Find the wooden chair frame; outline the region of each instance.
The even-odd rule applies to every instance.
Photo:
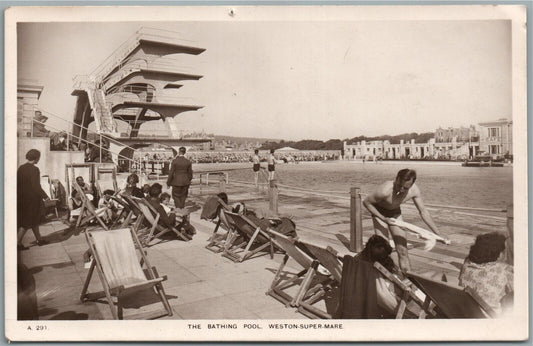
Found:
[[[411,286],[402,281],[388,270],[382,265],[378,262],[374,262],[374,268],[378,270],[385,278],[392,282],[395,286],[399,288],[402,293],[398,305],[396,309],[396,319],[402,319],[404,316],[409,301],[413,301],[422,308],[418,316],[420,320],[424,318],[429,315],[432,316],[436,316],[436,312],[434,310],[434,303],[427,299],[423,301],[415,294]]]
[[[49,208],[53,207],[56,217],[56,219],[59,219],[59,215],[58,211],[57,206],[59,203],[59,199],[57,199],[53,189],[52,186],[50,178],[48,175],[42,175],[41,178],[41,186],[43,182],[43,178],[46,178],[46,186],[45,193],[46,191],[50,198],[49,203],[45,202],[45,208]]]
[[[227,240],[230,239],[230,235],[233,231],[234,226],[231,218],[225,211],[231,212],[231,207],[227,205],[224,201],[218,198],[218,202],[222,207],[219,211],[218,220],[212,234],[208,240],[208,244],[204,247],[213,252],[218,253],[224,251],[227,245]],[[221,235],[216,232],[222,227],[227,231],[225,235]]]
[[[266,294],[270,295],[287,306],[298,307],[301,301],[306,298],[315,294],[322,289],[323,284],[319,283],[310,289],[310,285],[316,276],[317,270],[319,263],[316,259],[311,257],[298,247],[297,239],[269,230],[269,232],[272,237],[272,242],[278,247],[282,249],[285,253],[284,257]],[[294,259],[303,269],[297,273],[284,273],[289,275],[286,279],[282,278],[283,271],[290,257]],[[296,285],[300,286],[297,292],[294,296],[289,295],[285,290]]]
[[[166,227],[158,223],[160,218],[160,215],[146,199],[142,199],[134,197],[130,197],[137,205],[142,214],[138,219],[136,223],[137,229],[142,227],[142,222],[146,220],[150,225],[150,231],[148,237],[146,241],[147,246],[152,240],[156,238],[161,238],[165,234],[172,232],[176,234],[178,238],[182,240],[187,241],[192,240],[187,235],[180,231],[177,227],[181,228],[182,224],[185,222],[183,217],[179,225],[176,227]]]
[[[226,211],[223,211],[232,218],[235,224],[231,231],[228,235],[222,255],[230,259],[235,262],[242,262],[250,258],[259,252],[270,246],[270,255],[272,259],[274,250],[272,241],[270,235],[263,230],[245,215]],[[256,241],[259,235],[269,240],[267,242],[258,246],[254,249],[250,249]],[[249,234],[241,227],[247,225],[254,229],[253,234]],[[241,237],[242,241],[236,244],[234,243]]]
[[[130,229],[120,229],[109,232],[120,231],[129,231],[134,247],[140,250],[141,259],[139,264],[142,270],[143,262],[146,267],[145,274],[147,279],[145,282],[123,286],[111,287],[102,266],[102,261],[92,238],[92,232],[103,232],[103,230],[88,232],[85,233],[86,239],[90,247],[93,256],[93,260],[90,267],[81,294],[80,299],[83,303],[88,300],[95,300],[106,297],[109,306],[114,319],[123,319],[123,308],[121,304],[121,298],[126,295],[154,287],[166,311],[168,316],[172,316],[172,310],[165,294],[162,282],[167,280],[167,275],[159,277],[156,268],[151,266],[146,254],[142,247],[138,238],[134,230]],[[103,287],[103,291],[88,293],[88,287],[95,268]],[[113,297],[117,298],[116,308]]]
[[[314,294],[304,299],[299,302],[298,311],[304,315],[313,319],[320,318],[331,319],[332,315],[315,307],[314,305],[323,298],[326,292],[332,289],[340,284],[342,277],[342,262],[339,260],[337,251],[329,246],[325,247],[306,241],[301,241],[316,258],[320,265],[327,269],[331,275],[330,278],[322,283],[322,289],[318,291]]]
[[[86,225],[89,221],[96,220],[104,229],[108,230],[108,227],[98,215],[95,208],[85,194],[79,185],[75,182],[73,185],[79,196],[82,201],[82,205],[81,207],[80,214],[76,222],[74,230],[76,230],[80,227]],[[87,214],[87,216],[83,215]]]

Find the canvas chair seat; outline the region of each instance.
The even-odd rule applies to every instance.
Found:
[[[172,311],[169,305],[161,283],[166,280],[166,276],[158,277],[156,269],[151,267],[147,257],[134,231],[126,228],[108,231],[100,230],[86,232],[86,238],[91,250],[93,258],[81,295],[81,301],[99,299],[105,295],[114,319],[122,319],[123,315],[121,301],[122,297],[150,288],[155,287],[168,316],[172,316]],[[97,271],[103,286],[103,291],[94,293],[86,293],[95,267]],[[115,306],[113,297],[117,297],[118,312]],[[141,262],[138,258],[136,248],[140,250]],[[146,265],[146,275],[143,270],[142,263]]]
[[[444,282],[434,280],[428,277],[422,276],[408,271],[407,277],[421,290],[427,295],[425,304],[432,301],[445,318],[488,318],[495,317],[496,313],[480,296],[470,289]]]

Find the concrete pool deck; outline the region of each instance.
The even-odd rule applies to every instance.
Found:
[[[215,226],[211,221],[200,220],[200,209],[191,214],[191,223],[198,229],[193,241],[185,242],[176,240],[166,241],[147,248],[148,257],[161,275],[167,275],[168,279],[163,285],[174,314],[162,318],[169,319],[302,319],[306,317],[265,294],[283,257],[282,253],[276,253],[272,260],[267,253],[240,263],[235,263],[219,254],[207,250],[205,246]],[[111,313],[105,299],[94,302],[80,302],[80,295],[87,272],[82,256],[88,247],[83,233],[76,234],[69,230],[69,226],[60,220],[54,220],[41,226],[41,234],[51,243],[44,246],[32,246],[27,250],[19,252],[21,262],[26,268],[27,279],[34,284],[31,300],[40,320],[84,320],[111,319]],[[350,220],[349,215],[349,201],[340,197],[317,196],[310,193],[291,191],[290,195],[281,192],[279,200],[279,214],[291,217],[295,221],[298,237],[331,246],[341,253],[348,253]],[[458,214],[451,211],[441,211],[432,215],[442,231],[452,240],[452,245],[439,244],[428,253],[421,250],[422,242],[410,237],[410,257],[414,271],[419,272],[431,271],[445,274],[449,282],[456,282],[459,271],[470,245],[477,234],[497,230],[505,230],[505,219],[501,217],[479,217],[480,222],[472,222],[472,216]],[[265,195],[249,186],[230,182],[226,187],[231,202],[244,202],[248,208],[263,212],[269,207]],[[164,312],[162,305],[151,290],[132,301],[125,303],[124,319],[143,319],[157,311]],[[193,187],[189,202],[200,207],[208,196],[218,192],[218,185],[200,188]],[[405,207],[404,220],[422,225],[414,207]],[[363,219],[364,240],[373,234],[371,218],[365,213]],[[336,295],[319,303],[331,313],[336,305]],[[102,290],[98,277],[94,275],[88,290]],[[300,270],[298,265],[290,260],[287,269],[295,272]],[[24,245],[31,245],[34,239],[29,231],[24,240]]]

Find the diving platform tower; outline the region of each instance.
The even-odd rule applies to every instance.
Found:
[[[112,137],[121,143],[111,142],[111,151],[117,153],[126,147],[138,148],[155,143],[165,144],[175,150],[180,146],[189,146],[213,141],[204,135],[185,135],[177,128],[174,118],[184,112],[200,110],[203,106],[183,103],[177,95],[183,85],[182,81],[196,81],[204,77],[180,66],[181,54],[200,55],[206,49],[197,47],[168,31],[146,28],[141,28],[90,74],[75,77],[72,95],[77,97],[72,135],[87,139],[87,126],[93,122],[97,133]],[[166,135],[157,135],[141,136],[139,130],[144,123],[162,119],[166,125]],[[126,133],[119,133],[116,120],[122,120],[129,125]],[[120,143],[125,145],[120,149]],[[122,154],[128,154],[127,150]]]

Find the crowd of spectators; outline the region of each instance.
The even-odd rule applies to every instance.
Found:
[[[253,152],[189,152],[186,156],[194,163],[225,163],[248,162],[252,161]],[[287,153],[277,152],[274,154],[276,159],[280,162],[291,163],[310,161],[338,160],[340,157],[340,151],[300,151],[296,152],[291,152]],[[259,154],[261,162],[266,162],[267,158],[267,154],[263,152],[263,155]]]

